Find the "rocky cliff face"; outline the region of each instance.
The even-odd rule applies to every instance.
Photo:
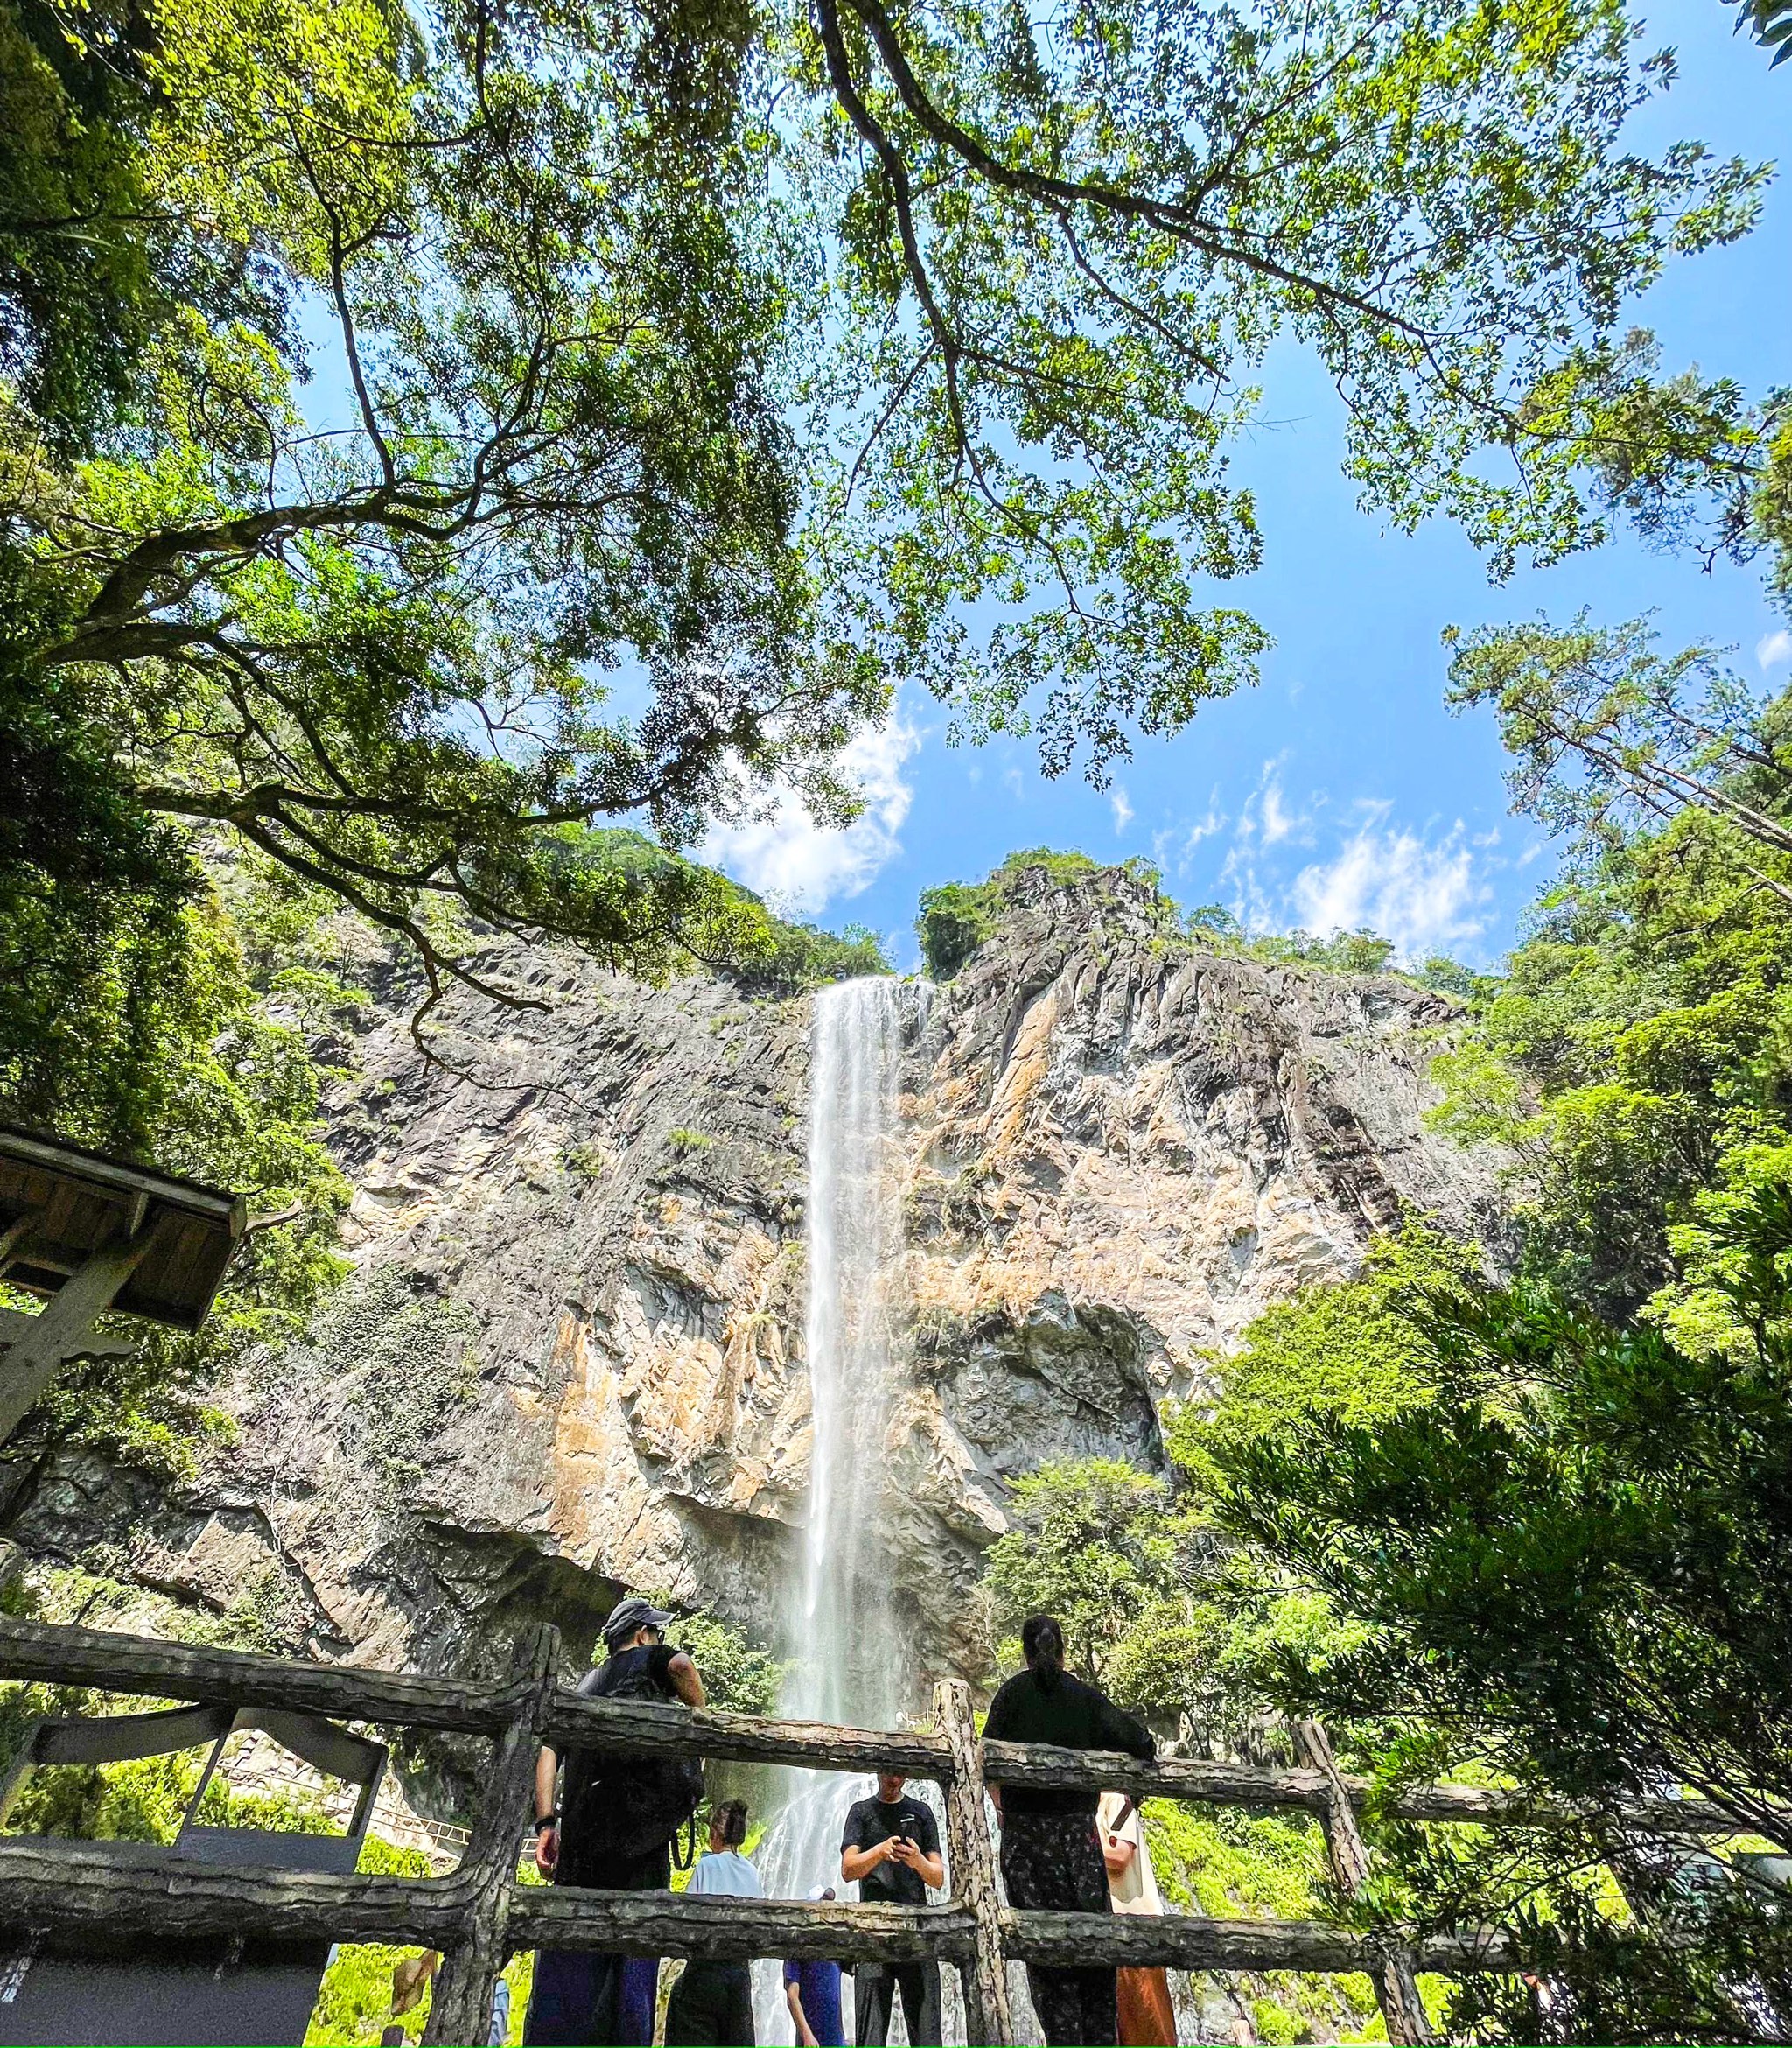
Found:
[[[38,1477],[12,1532],[42,1558],[82,1559],[143,1586],[222,1610],[250,1604],[292,1646],[385,1666],[463,1670],[482,1662],[523,1617],[546,1614],[582,1649],[620,1587],[664,1589],[766,1633],[804,1514],[809,1443],[803,1326],[807,1004],[746,1000],[724,982],[695,978],[657,992],[546,950],[492,957],[547,1008],[499,1014],[456,999],[444,1048],[458,1073],[423,1061],[397,1002],[379,1010],[332,1117],[335,1147],[356,1189],[346,1239],[356,1271],[301,1344],[225,1391],[240,1440],[176,1494],[91,1460],[66,1460]],[[1059,889],[1037,871],[1019,887],[1003,929],[950,984],[910,1002],[903,1098],[910,1335],[886,1453],[909,1505],[893,1568],[927,1663],[979,1675],[987,1653],[967,1594],[1004,1518],[1007,1483],[1046,1458],[1099,1452],[1158,1462],[1162,1401],[1199,1390],[1249,1319],[1298,1287],[1350,1272],[1369,1236],[1410,1206],[1466,1234],[1491,1224],[1494,1166],[1424,1132],[1429,1038],[1451,1020],[1448,1003],[1393,979],[1326,977],[1222,957],[1163,936],[1148,893],[1118,871]]]

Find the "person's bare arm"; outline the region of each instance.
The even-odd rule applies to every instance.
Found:
[[[1003,1789],[999,1785],[986,1784],[985,1790],[999,1824],[1003,1817]]]
[[[681,1651],[670,1659],[666,1668],[668,1679],[680,1699],[691,1707],[700,1707],[705,1704],[705,1696],[700,1676],[691,1657]]]
[[[786,1985],[787,2003],[795,2028],[799,2048],[819,2048],[817,2037],[807,2021],[801,2002],[799,1985],[793,1982]]]
[[[555,1811],[559,1759],[556,1751],[544,1745],[538,1755],[535,1784],[535,1814],[539,1817]],[[559,1851],[560,1830],[557,1825],[536,1830],[535,1859],[541,1874],[551,1876],[556,1866]]]
[[[841,1876],[846,1882],[858,1882],[896,1855],[896,1838],[890,1836],[871,1848],[843,1848],[841,1857]]]
[[[1131,1862],[1136,1853],[1135,1844],[1124,1836],[1105,1831],[1102,1840],[1103,1860],[1110,1876],[1120,1876]]]
[[[939,1888],[944,1883],[944,1868],[942,1856],[937,1849],[930,1855],[903,1838],[894,1838],[891,1846],[896,1860],[917,1872],[929,1887]]]

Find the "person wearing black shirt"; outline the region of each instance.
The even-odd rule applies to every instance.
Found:
[[[904,1792],[905,1779],[900,1773],[879,1772],[876,1796],[856,1802],[846,1814],[841,1845],[841,1877],[858,1884],[860,1902],[918,1906],[926,1904],[928,1887],[944,1884],[944,1871],[934,1816],[927,1804]],[[937,1962],[858,1965],[854,1969],[855,2038],[858,2048],[884,2048],[895,1992],[900,1989],[911,2048],[926,2048],[941,2041],[941,1979]]]
[[[523,2040],[533,2048],[641,2048],[654,2040],[660,1959],[606,1953],[540,1950]],[[575,1749],[567,1756],[564,1800],[555,1802],[562,1758],[545,1745],[537,1760],[536,1862],[542,1876],[557,1883],[626,1891],[669,1889],[671,1833],[633,1854],[593,1840],[591,1799],[602,1792],[604,1752]],[[605,1624],[606,1660],[584,1674],[577,1689],[585,1696],[647,1697],[700,1706],[705,1701],[702,1682],[691,1657],[663,1639],[671,1615],[632,1596],[619,1603]]]
[[[989,1788],[1002,1822],[1001,1866],[1010,1905],[1017,1909],[1110,1912],[1110,1890],[1096,1823],[1099,1793],[993,1785]],[[1149,1732],[1095,1688],[1064,1672],[1062,1629],[1052,1617],[1036,1614],[1024,1624],[1021,1640],[1028,1667],[999,1687],[986,1719],[984,1739],[1126,1752],[1144,1760],[1155,1757],[1155,1744]],[[1115,2044],[1117,2032],[1116,1972],[1112,1969],[1061,1969],[1027,1965],[1032,2000],[1048,2044]]]

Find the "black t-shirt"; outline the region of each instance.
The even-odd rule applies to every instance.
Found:
[[[845,1818],[841,1844],[843,1855],[848,1849],[870,1850],[892,1836],[906,1836],[928,1857],[938,1854],[939,1838],[934,1813],[924,1802],[905,1792],[895,1803],[886,1805],[873,1795],[851,1805]],[[927,1904],[927,1888],[920,1872],[894,1861],[882,1863],[859,1882],[860,1902],[915,1905]]]
[[[676,1646],[664,1642],[654,1645],[639,1646],[611,1655],[584,1675],[576,1689],[581,1695],[606,1696],[618,1690],[620,1686],[644,1670],[660,1694],[668,1700],[677,1697],[668,1674],[670,1663],[682,1652]]]
[[[1140,1723],[1115,1706],[1098,1690],[1067,1673],[1057,1673],[1054,1683],[1042,1685],[1037,1673],[1029,1667],[1006,1681],[994,1697],[984,1729],[984,1740],[1052,1744],[1078,1749],[1119,1750],[1149,1761],[1156,1756],[1153,1738]],[[1093,1816],[1100,1803],[1097,1792],[1009,1786],[1003,1791],[1004,1812],[1060,1813],[1085,1812]],[[991,1781],[1000,1783],[999,1771],[990,1771]]]
[[[612,1881],[613,1875],[604,1860],[594,1861],[583,1837],[585,1804],[606,1764],[615,1761],[609,1752],[578,1745],[567,1753],[562,1792],[563,1818],[560,1866],[556,1881],[564,1884]],[[609,1696],[623,1687],[632,1696],[640,1697],[640,1676],[644,1672],[655,1696],[669,1701],[678,1697],[668,1673],[671,1661],[682,1652],[676,1645],[664,1643],[636,1647],[611,1655],[583,1675],[575,1690],[583,1696]]]

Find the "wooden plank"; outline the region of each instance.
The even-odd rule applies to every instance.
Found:
[[[82,1191],[78,1185],[65,1179],[52,1176],[47,1201],[43,1205],[42,1240],[47,1251],[66,1241],[72,1219],[75,1215]]]
[[[4,1273],[15,1254],[31,1236],[40,1221],[39,1211],[27,1208],[21,1210],[0,1230],[0,1273]]]
[[[113,1863],[100,1845],[58,1845],[54,1852],[17,1841],[0,1841],[0,1929],[61,1939],[92,1932],[115,1939],[194,1938],[218,1934],[370,1941],[445,1948],[464,1939],[480,1876],[467,1867],[444,1879],[417,1879],[231,1869],[172,1857],[158,1863]],[[969,1959],[976,1939],[973,1916],[962,1906],[910,1908],[516,1886],[509,1900],[506,1939],[511,1947],[617,1948],[666,1955],[883,1961]],[[1004,1949],[1015,1959],[1068,1967],[1165,1967],[1193,1969],[1331,1971],[1363,1969],[1369,1953],[1363,1936],[1320,1924],[1004,1911]],[[1454,1974],[1518,1967],[1502,1936],[1432,1936],[1413,1945],[1419,1967]]]
[[[60,1843],[52,1850],[11,1837],[0,1841],[0,1925],[11,1932],[66,1937],[94,1930],[111,1939],[174,1939],[218,1934],[444,1946],[461,1937],[478,1876],[466,1869],[438,1880],[229,1868],[172,1856],[160,1862],[121,1863],[108,1859],[104,1843]]]
[[[518,1696],[514,1689],[191,1646],[108,1631],[54,1627],[0,1617],[0,1677],[88,1685],[116,1692],[307,1708],[340,1717],[496,1734],[509,1724]],[[634,1702],[588,1700],[561,1691],[550,1712],[547,1737],[561,1749],[583,1741],[646,1756],[686,1753],[861,1772],[884,1764],[907,1775],[949,1783],[953,1769],[948,1744],[941,1737],[849,1729]],[[1206,1804],[1323,1812],[1326,1791],[1321,1774],[1174,1758],[1147,1764],[1126,1755],[992,1743],[982,1745],[986,1772],[994,1782],[1128,1792],[1137,1799],[1167,1798]],[[1578,1818],[1568,1809],[1507,1792],[1463,1786],[1411,1788],[1384,1804],[1390,1817],[1421,1820],[1548,1827]],[[1757,1827],[1704,1800],[1634,1802],[1622,1810],[1629,1825],[1676,1837],[1754,1834]],[[1370,1793],[1368,1781],[1347,1776],[1341,1781],[1359,1810]]]
[[[1370,1875],[1368,1851],[1359,1829],[1354,1806],[1326,1732],[1317,1721],[1304,1718],[1291,1724],[1297,1754],[1326,1782],[1326,1802],[1321,1816],[1332,1880],[1344,1897],[1356,1899],[1368,1889]],[[1421,2048],[1438,2040],[1420,1997],[1411,1957],[1403,1947],[1369,1939],[1369,1972],[1390,2042],[1402,2048]]]
[[[102,1356],[127,1348],[121,1340],[95,1336],[94,1320],[111,1305],[122,1287],[156,1239],[154,1227],[130,1242],[120,1241],[92,1254],[52,1297],[44,1310],[15,1332],[0,1358],[0,1442],[9,1437],[65,1363],[79,1357]]]
[[[510,1903],[508,1932],[514,1948],[612,1949],[665,1956],[700,1955],[717,1960],[780,1959],[861,1961],[969,1960],[975,1938],[974,1918],[963,1906],[910,1907],[649,1892],[606,1892],[570,1887],[517,1886]]]
[[[424,2039],[430,2045],[481,2041],[488,2024],[496,1980],[510,1953],[507,1925],[521,1843],[530,1814],[536,1765],[557,1667],[560,1639],[557,1629],[540,1624],[517,1646],[512,1676],[518,1686],[529,1688],[499,1743],[462,1864],[478,1878],[463,1938],[445,1949],[435,1981]]]
[[[1371,1946],[1362,1934],[1314,1922],[1214,1920],[1197,1916],[1095,1914],[1007,1910],[1002,1914],[1005,1951],[1016,1960],[1066,1967],[1158,1967],[1194,1970],[1331,1972],[1367,1970],[1371,1960]],[[1412,1944],[1419,1967],[1448,1974],[1509,1971],[1518,1966],[1508,1941],[1491,1932],[1482,1936],[1432,1936]]]
[[[146,1259],[121,1292],[116,1306],[123,1312],[144,1315],[171,1322],[195,1327],[209,1307],[218,1281],[234,1249],[233,1242],[201,1219],[183,1216],[175,1227],[171,1240]]]
[[[130,1226],[130,1213],[136,1199],[129,1191],[97,1189],[76,1183],[73,1187],[74,1200],[66,1225],[55,1234],[65,1256],[77,1262],[85,1255],[119,1238],[128,1238],[133,1234]]]
[[[1147,1764],[1127,1754],[993,1741],[984,1743],[984,1768],[990,1783],[1050,1789],[1125,1792],[1138,1800],[1154,1797],[1187,1799],[1195,1802],[1320,1811],[1325,1791],[1319,1775],[1310,1771],[1279,1771],[1198,1759],[1172,1758]]]
[[[158,1697],[290,1708],[346,1719],[489,1734],[499,1734],[508,1725],[528,1687],[487,1686],[178,1644],[113,1631],[48,1625],[0,1616],[0,1678],[91,1686],[103,1690]]]
[[[891,1770],[909,1777],[948,1783],[954,1765],[944,1738],[908,1732],[885,1732],[805,1722],[783,1721],[709,1709],[582,1697],[562,1691],[550,1715],[546,1738],[559,1751],[578,1744],[634,1755],[696,1755],[716,1759],[794,1764],[810,1769],[858,1772]]]
[[[182,1217],[176,1229],[153,1261],[147,1261],[134,1278],[132,1290],[144,1299],[164,1304],[177,1302],[196,1273],[212,1234],[201,1219]]]
[[[968,2042],[977,2044],[1006,2044],[1013,2038],[1000,1926],[1000,1900],[987,1820],[982,1760],[968,1687],[961,1680],[947,1680],[934,1685],[935,1714],[951,1751],[954,1771],[944,1794],[952,1900],[970,1911],[975,1928],[974,1951],[968,1964],[960,1966]]]
[[[481,1879],[469,1863],[449,1877],[418,1879],[227,1868],[171,1856],[155,1862],[114,1862],[101,1844],[58,1844],[54,1851],[11,1839],[0,1842],[0,1928],[64,1939],[102,1931],[115,1939],[190,1938],[218,1934],[379,1941],[450,1950],[466,1939]],[[905,1908],[823,1902],[760,1900],[514,1885],[507,1900],[507,1947],[620,1948],[665,1955],[898,1961],[967,1957],[974,1934],[970,1913],[958,1907]]]

